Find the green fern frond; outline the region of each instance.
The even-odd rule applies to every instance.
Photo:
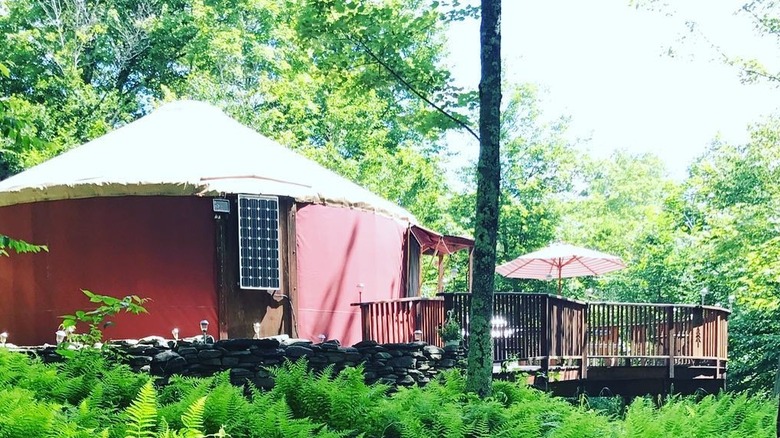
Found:
[[[197,400],[189,407],[182,417],[182,422],[188,432],[193,432],[202,433],[204,427],[203,416],[207,397],[204,396]]]
[[[246,422],[246,418],[251,410],[249,402],[243,393],[243,389],[232,385],[230,382],[228,373],[221,373],[215,381],[216,385],[208,394],[208,398],[206,402],[205,411],[209,414],[204,419],[205,432],[212,432],[217,431],[220,427],[225,426],[230,433],[235,435],[240,436]]]
[[[487,438],[491,436],[489,427],[488,422],[486,417],[479,417],[474,420],[466,429],[466,435],[476,438]]]
[[[157,416],[156,393],[150,380],[141,389],[136,398],[125,411],[128,421],[127,433],[126,438],[155,438],[154,430],[157,420]]]
[[[171,433],[170,426],[164,416],[160,420],[159,428],[160,434],[159,432],[158,436],[166,437],[168,433],[169,434]]]
[[[55,432],[54,427],[55,413],[60,409],[57,404],[36,401],[32,392],[28,390],[17,388],[9,389],[0,389],[0,437],[25,437],[54,436]]]
[[[189,407],[199,399],[205,396],[210,396],[214,381],[213,377],[202,378],[173,376],[169,382],[161,391],[158,397],[161,407],[159,411],[160,416],[166,418],[172,430],[177,430],[186,426],[180,420]],[[211,411],[208,416],[211,417]]]

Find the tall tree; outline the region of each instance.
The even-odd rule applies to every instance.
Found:
[[[477,188],[473,291],[470,308],[467,383],[467,389],[485,398],[491,394],[493,356],[492,351],[491,326],[493,301],[496,252],[496,240],[499,216],[498,204],[500,187],[501,91],[501,0],[481,0],[480,44],[481,78],[479,87],[480,115],[479,126],[480,150],[477,168],[478,183]]]

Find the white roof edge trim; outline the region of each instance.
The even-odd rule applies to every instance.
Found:
[[[297,202],[339,206],[369,211],[416,224],[417,220],[409,211],[243,125],[212,105],[193,101],[179,101],[164,105],[146,116],[0,182],[0,206],[53,200],[129,196],[214,196],[240,193],[289,197]]]
[[[376,207],[366,203],[346,203],[342,200],[330,199],[319,197],[293,198],[285,194],[263,193],[236,193],[213,190],[206,187],[187,184],[174,185],[170,184],[159,184],[155,185],[143,184],[130,185],[126,184],[87,185],[92,191],[72,191],[72,186],[55,186],[39,188],[28,188],[0,193],[0,207],[22,204],[71,199],[82,199],[106,197],[145,196],[172,196],[224,197],[229,194],[253,196],[271,196],[292,198],[298,203],[332,206],[357,210],[379,214],[412,225],[418,222],[413,215],[399,215],[395,212]]]

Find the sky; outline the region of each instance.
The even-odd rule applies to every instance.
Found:
[[[541,107],[549,118],[570,116],[569,139],[590,138],[581,147],[596,157],[607,157],[618,148],[633,153],[654,153],[666,163],[669,175],[679,181],[685,178],[689,164],[718,136],[726,142],[743,143],[747,140],[747,128],[767,115],[780,110],[780,88],[767,84],[740,84],[738,70],[721,62],[713,44],[732,56],[756,57],[768,63],[776,59],[780,45],[757,35],[745,13],[734,14],[745,1],[719,0],[674,0],[674,10],[653,11],[631,7],[628,0],[504,0],[502,15],[502,53],[505,79],[511,83],[536,83],[541,89]],[[453,25],[448,33],[449,65],[458,85],[476,88],[479,81],[479,21],[473,19]],[[449,142],[462,160],[476,158],[477,144],[459,136]],[[696,21],[700,34],[692,35],[686,31],[685,21]],[[671,47],[676,56],[667,55]]]

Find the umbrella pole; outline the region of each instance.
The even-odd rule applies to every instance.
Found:
[[[559,297],[561,295],[562,283],[561,271],[559,268],[558,279],[558,293]]]

